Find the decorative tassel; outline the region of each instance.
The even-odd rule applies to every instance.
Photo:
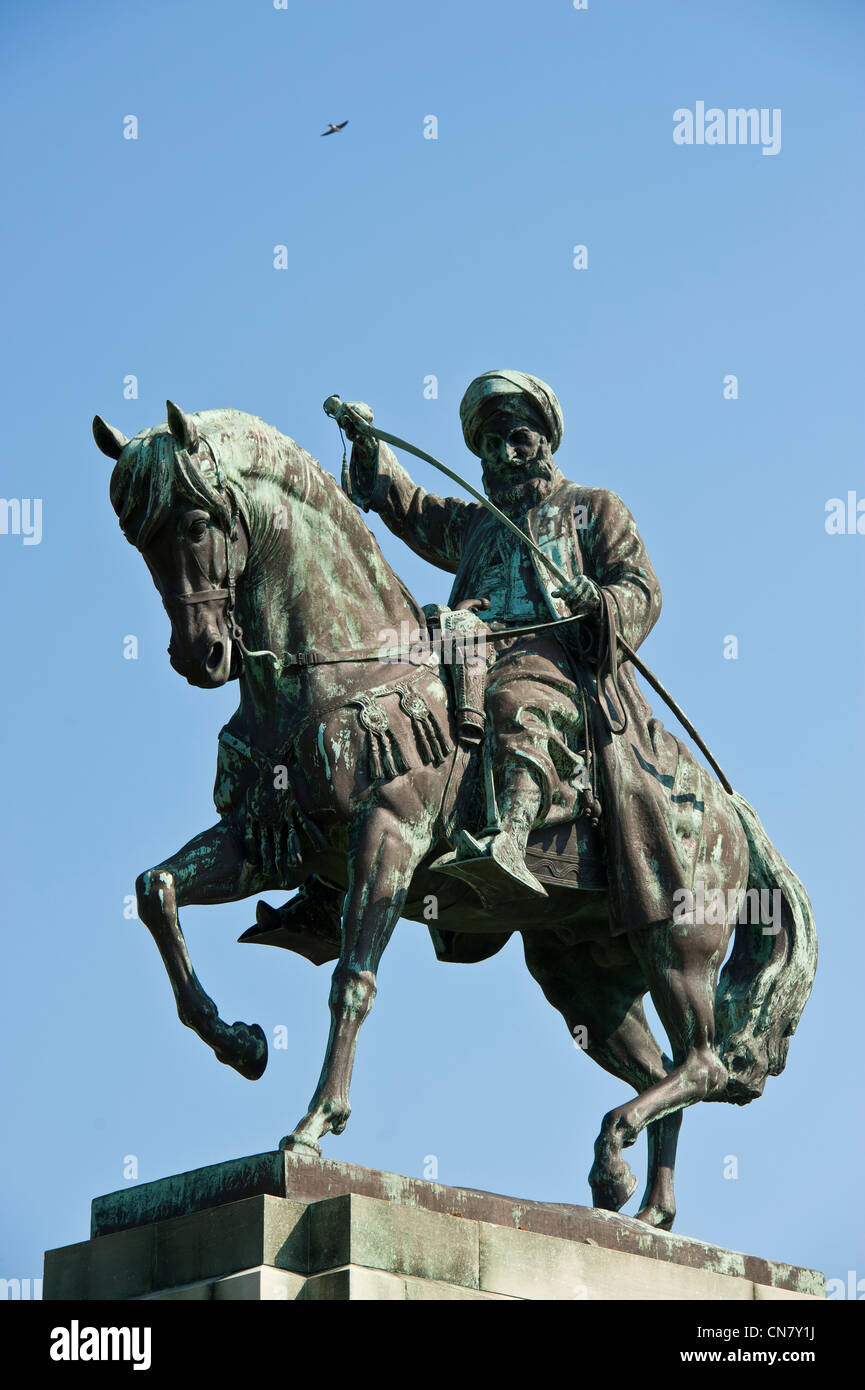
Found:
[[[368,755],[368,773],[371,781],[376,782],[383,779],[383,772],[380,754],[380,739],[370,730],[367,737]]]
[[[412,727],[418,752],[423,764],[427,765],[435,763],[435,756],[427,733],[424,726],[425,721],[418,719],[412,719]]]
[[[404,774],[408,769],[403,758],[398,742],[389,728],[383,740],[383,759],[388,778],[395,778]]]
[[[363,693],[354,698],[360,706],[359,721],[368,733],[368,762],[369,774],[372,780],[390,780],[401,775],[408,770],[390,727],[387,713],[370,693]]]
[[[379,702],[389,695],[398,694],[401,709],[409,718],[417,752],[422,764],[439,766],[452,750],[435,717],[423,698],[402,683],[389,688],[379,688],[358,694],[353,700],[359,707],[358,718],[367,735],[367,756],[369,776],[373,781],[393,779],[411,771],[398,739],[391,728],[387,713]]]
[[[440,765],[454,749],[446,735],[442,730],[434,714],[430,710],[427,722],[427,727],[431,732],[434,738],[437,750],[434,759],[435,765]]]
[[[441,765],[451,750],[432,712],[423,698],[403,685],[394,686],[395,693],[399,693],[401,710],[410,717],[417,748],[423,764]]]

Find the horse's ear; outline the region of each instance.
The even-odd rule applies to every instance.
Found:
[[[176,404],[169,400],[166,403],[168,425],[175,442],[183,449],[191,453],[197,450],[199,441],[198,432],[196,425],[193,419],[185,414]]]
[[[113,459],[118,459],[123,449],[128,442],[127,438],[118,430],[107,423],[97,414],[93,419],[92,428],[95,441],[101,452]]]

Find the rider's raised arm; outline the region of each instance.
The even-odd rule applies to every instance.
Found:
[[[379,513],[389,529],[409,545],[421,558],[450,572],[457,571],[468,530],[482,507],[458,498],[442,498],[416,485],[388,446],[378,441],[376,447],[363,443],[353,445],[348,472],[347,495],[364,511],[373,510]]]
[[[617,629],[631,647],[637,649],[652,629],[661,611],[661,588],[632,515],[623,501],[613,492],[601,489],[593,491],[581,537],[589,576],[611,596],[614,602]]]

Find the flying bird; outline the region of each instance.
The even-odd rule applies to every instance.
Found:
[[[339,132],[348,124],[348,119],[338,124],[331,123],[326,131],[321,133],[324,136]]]

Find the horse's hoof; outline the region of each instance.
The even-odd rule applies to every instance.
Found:
[[[609,1169],[599,1172],[595,1168],[590,1175],[589,1180],[593,1196],[593,1205],[601,1209],[617,1212],[631,1199],[638,1185],[638,1179],[627,1163],[620,1159],[614,1172]]]
[[[244,1048],[243,1066],[238,1069],[245,1078],[253,1081],[260,1079],[266,1069],[268,1061],[268,1047],[266,1035],[259,1024],[247,1025],[241,1023],[235,1027],[243,1029],[250,1039],[249,1046]]]
[[[229,1048],[220,1048],[216,1053],[218,1060],[230,1066],[246,1079],[253,1081],[260,1079],[266,1068],[268,1060],[268,1048],[266,1036],[258,1024],[249,1025],[237,1020],[230,1028],[231,1042]]]
[[[671,1232],[676,1214],[658,1206],[647,1206],[637,1213],[635,1219],[642,1221],[655,1229]]]
[[[316,1141],[302,1140],[289,1135],[283,1138],[278,1146],[280,1150],[305,1154],[319,1158],[322,1156],[322,1148]]]

